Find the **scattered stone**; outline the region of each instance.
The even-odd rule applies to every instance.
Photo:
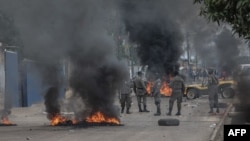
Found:
[[[210,128],[214,128],[216,125],[216,123],[213,124],[212,125],[211,123]]]
[[[69,130],[69,132],[75,132],[75,130]]]

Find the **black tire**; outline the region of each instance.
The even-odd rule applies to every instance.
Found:
[[[179,126],[180,122],[178,119],[159,119],[158,121],[158,125],[161,126]]]
[[[222,98],[229,99],[227,98],[232,98],[233,97],[235,93],[233,89],[229,87],[228,88],[224,88],[222,91],[221,96],[222,94]]]
[[[195,99],[197,96],[197,90],[193,89],[189,89],[187,92],[187,96],[186,94],[187,99]]]

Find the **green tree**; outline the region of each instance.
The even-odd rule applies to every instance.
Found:
[[[250,39],[250,0],[194,0],[195,5],[196,4],[201,4],[200,12],[200,16],[201,15],[208,19],[209,21],[216,22],[219,24],[224,22],[227,23],[232,26],[232,29],[234,33],[238,33],[240,37],[244,37],[246,39]]]

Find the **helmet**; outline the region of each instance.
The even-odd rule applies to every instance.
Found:
[[[180,74],[179,73],[176,69],[173,73],[175,77],[176,76]]]
[[[213,74],[214,70],[211,68],[208,69],[208,74],[211,74],[209,75]]]
[[[138,75],[142,75],[142,72],[140,71],[137,72]]]

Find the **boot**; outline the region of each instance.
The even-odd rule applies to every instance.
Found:
[[[154,116],[160,116],[162,114],[160,113],[155,113]]]
[[[166,114],[169,116],[171,116],[173,106],[173,102],[169,102],[169,112]]]
[[[157,112],[153,115],[156,116],[160,116],[161,115],[161,111],[159,107],[157,107]]]
[[[215,105],[214,101],[212,100],[209,101],[210,111],[207,113],[211,113],[209,114],[214,113],[213,109]]]
[[[221,112],[219,110],[219,108],[217,108],[216,113],[217,113]]]
[[[121,113],[124,113],[124,107],[121,108]]]
[[[170,116],[171,116],[171,112],[169,112],[165,115]]]
[[[139,112],[143,112],[140,104],[139,106],[138,104]]]
[[[143,112],[151,112],[147,110],[146,105],[144,105],[144,109]]]
[[[174,115],[179,116],[182,114],[179,112],[178,112]]]
[[[127,108],[126,113],[127,114],[131,114],[131,111],[130,113],[129,108]]]
[[[175,115],[178,116],[182,115],[181,114],[180,110],[181,112],[181,103],[177,103],[177,107],[178,111]]]

